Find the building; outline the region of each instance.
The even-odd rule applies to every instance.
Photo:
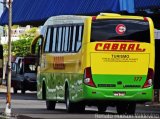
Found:
[[[19,40],[19,35],[20,35],[26,31],[30,29],[30,25],[25,26],[27,27],[23,27],[17,26],[16,28],[12,28],[11,40],[14,41]],[[4,34],[1,36],[1,44],[7,44],[8,42],[8,30],[5,30]]]
[[[1,16],[4,10],[3,0],[0,0],[0,16]],[[3,28],[4,27],[0,26],[0,36],[4,35],[3,34]]]

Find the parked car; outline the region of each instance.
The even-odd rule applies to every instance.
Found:
[[[15,61],[16,62],[12,62],[12,69],[11,73],[12,71],[11,80],[11,85],[13,88],[14,93],[17,93],[18,90],[20,90],[22,91],[20,92],[24,94],[26,90],[32,91],[36,91],[37,89],[37,84],[36,75],[37,69],[35,63],[36,65],[36,58],[33,56],[27,56],[25,57],[17,57]]]

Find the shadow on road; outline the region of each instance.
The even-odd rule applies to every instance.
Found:
[[[86,112],[80,113],[68,113],[67,114],[66,109],[56,109],[52,111],[51,111],[44,109],[33,109],[31,108],[27,109],[23,109],[20,108],[16,110],[22,110],[20,111],[24,114],[20,114],[17,118],[18,119],[43,119],[52,117],[58,119],[58,118],[73,119],[81,119],[81,118],[85,119],[86,116],[86,119],[91,119],[95,118],[95,115],[100,113],[96,112],[98,111],[88,110],[84,111]],[[106,115],[117,115],[114,113],[108,112],[106,112],[102,114]],[[40,115],[38,116],[42,118],[37,118],[31,115]],[[29,112],[34,112],[33,114]],[[25,116],[28,115],[30,116]],[[46,114],[46,118],[45,116]],[[40,116],[41,115],[43,116]]]
[[[92,110],[87,110],[81,113],[76,113],[78,112],[74,113],[69,113],[65,110],[67,109],[56,109],[51,111],[46,109],[40,109],[34,108],[36,109],[30,108],[16,108],[16,112],[20,112],[22,114],[33,114],[31,113],[36,114],[95,114],[99,113],[95,110],[96,111]],[[106,112],[104,113],[102,114],[114,114],[116,113],[108,112]]]
[[[36,92],[34,93],[28,93],[24,94],[18,93],[16,94],[12,93],[11,96],[12,100],[37,100],[37,97]],[[0,93],[0,97],[2,98],[6,98],[6,93]]]

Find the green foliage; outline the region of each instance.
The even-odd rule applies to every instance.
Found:
[[[33,27],[35,28],[32,28],[25,32],[19,36],[20,40],[14,41],[13,41],[11,45],[12,47],[11,49],[13,57],[14,56],[25,56],[29,54],[30,54],[30,46],[32,41],[36,35],[37,33],[37,28]],[[8,44],[6,44],[2,47],[4,47],[4,55],[7,55],[8,53]]]
[[[15,56],[25,56],[30,53],[30,46],[32,39],[30,38],[26,38],[28,39],[22,39],[12,42],[12,54]]]
[[[8,55],[8,44],[4,44],[3,47],[3,55],[6,56]]]
[[[22,39],[33,39],[35,36],[37,32],[37,28],[35,27],[34,27],[30,29],[19,36],[21,40]]]

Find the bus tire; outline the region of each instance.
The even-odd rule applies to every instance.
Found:
[[[56,102],[55,101],[51,101],[47,100],[46,103],[47,110],[54,110],[55,108]]]
[[[81,102],[77,102],[76,104],[75,102],[75,112],[82,113],[85,111],[85,104]]]
[[[129,103],[128,106],[128,108],[126,112],[128,114],[135,114],[136,108],[136,103]]]
[[[135,114],[136,107],[136,103],[123,103],[125,104],[121,103],[123,104],[118,104],[117,107],[117,113],[120,114]]]
[[[99,114],[100,113],[104,113],[105,112],[107,107],[104,105],[100,105],[98,106],[97,106]]]
[[[67,113],[68,111],[70,113],[75,111],[75,107],[74,103],[71,102],[69,98],[69,91],[68,86],[65,91],[65,101]]]
[[[125,114],[127,109],[127,105],[125,104],[117,104],[116,109],[117,109],[117,113],[120,114]]]
[[[45,100],[46,100],[46,87],[44,82],[43,81],[42,90],[42,99]]]

